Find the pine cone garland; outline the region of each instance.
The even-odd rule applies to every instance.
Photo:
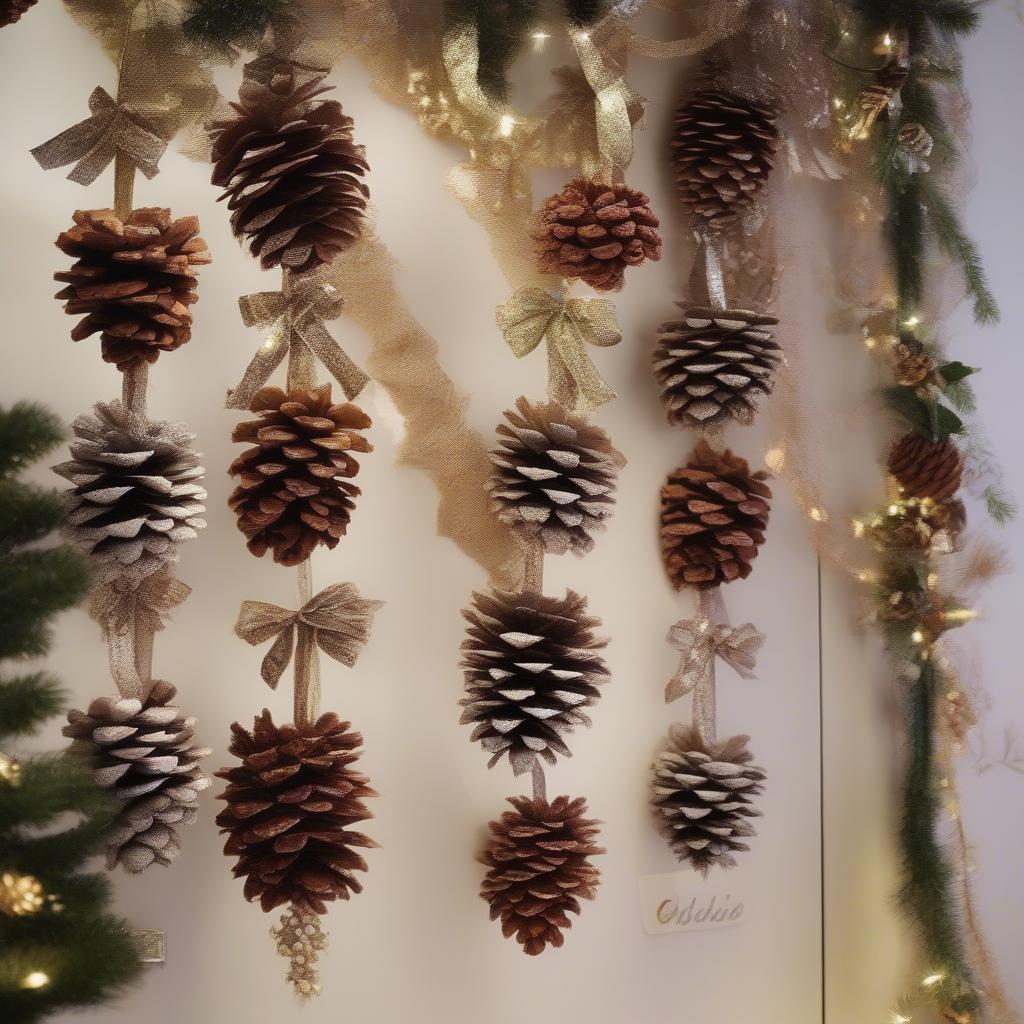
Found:
[[[660,827],[680,861],[691,865],[705,877],[712,866],[728,868],[736,865],[734,853],[750,849],[742,840],[756,833],[748,820],[761,814],[752,804],[752,798],[761,793],[766,773],[750,764],[752,756],[747,749],[748,736],[736,736],[721,742],[705,744],[695,729],[677,723],[671,727],[667,746],[659,755],[654,765],[652,803]]]
[[[246,76],[237,103],[231,103],[237,115],[212,124],[213,184],[224,188],[236,238],[245,239],[265,269],[277,266],[302,274],[326,263],[359,240],[369,193],[361,179],[368,169],[363,147],[353,143],[353,119],[345,115],[338,101],[317,98],[332,89],[316,77],[299,85],[290,67],[283,63],[277,73],[267,74],[265,82]]]
[[[765,184],[774,165],[779,138],[776,122],[777,112],[769,106],[756,103],[725,90],[701,89],[680,105],[676,112],[670,145],[677,190],[682,201],[695,216],[715,230],[731,226]]]
[[[747,462],[728,450],[717,454],[706,442],[700,441],[689,463],[671,474],[661,492],[661,543],[663,560],[670,579],[677,590],[689,585],[707,589],[749,575],[767,526],[771,491],[764,482],[768,475],[762,471],[751,473]]]
[[[358,432],[372,425],[369,417],[355,404],[332,404],[330,383],[315,388],[286,391],[276,387],[265,388],[256,393],[250,409],[261,418],[240,423],[231,435],[234,441],[255,443],[233,462],[228,472],[239,479],[228,502],[237,515],[239,528],[248,539],[248,549],[259,558],[270,550],[275,561],[290,566],[301,564],[319,544],[332,550],[346,533],[359,489],[345,478],[353,478],[360,468],[352,453],[371,453],[372,445]]]
[[[593,635],[600,621],[586,614],[586,598],[569,591],[563,600],[534,593],[508,594],[495,591],[491,595],[475,594],[473,606],[462,612],[469,624],[468,635],[462,646],[467,695],[459,702],[464,709],[460,723],[475,725],[471,739],[492,755],[489,768],[507,755],[516,775],[532,770],[540,757],[554,765],[558,755],[572,756],[564,740],[577,727],[592,724],[584,709],[594,704],[599,695],[598,687],[610,678],[599,652],[608,642]]]
[[[490,906],[491,921],[500,919],[504,937],[514,936],[528,955],[539,955],[549,944],[559,948],[564,942],[563,930],[572,927],[568,913],[580,914],[580,899],[594,899],[600,873],[588,858],[606,852],[595,844],[599,822],[584,818],[587,803],[581,798],[572,800],[563,796],[551,801],[521,797],[507,798],[515,811],[505,811],[499,820],[490,823],[491,840],[479,860],[489,868],[481,889],[481,896]]]
[[[194,437],[185,424],[168,421],[153,422],[117,401],[96,404],[92,415],[79,416],[72,425],[76,440],[70,446],[72,459],[55,467],[54,471],[75,485],[69,496],[66,533],[97,562],[99,581],[134,587],[178,558],[180,544],[197,536],[197,531],[206,525],[200,514],[205,511],[206,492],[202,485],[204,470],[192,445]]]
[[[743,310],[724,311],[705,308],[691,308],[679,303],[685,317],[661,324],[654,356],[654,372],[662,391],[662,399],[670,423],[696,430],[704,430],[724,424],[731,419],[746,425],[752,423],[761,395],[771,394],[781,351],[770,330],[779,322],[774,318]]]
[[[0,27],[4,27],[16,23],[30,8],[34,6],[37,0],[0,0]]]
[[[180,710],[170,704],[177,692],[171,684],[156,680],[144,700],[108,696],[92,701],[86,713],[72,709],[62,734],[74,740],[72,750],[85,756],[94,768],[96,784],[122,805],[107,836],[108,868],[120,865],[128,872],[137,874],[153,863],[168,864],[180,853],[178,828],[196,821],[198,793],[209,787],[210,781],[198,765],[211,751],[191,745],[197,724],[196,719],[184,716]]]
[[[625,461],[602,429],[552,403],[533,405],[523,396],[516,403],[516,412],[506,411],[507,422],[496,429],[502,445],[490,453],[496,469],[488,488],[498,516],[524,537],[537,538],[548,553],[562,554],[569,550],[581,555],[593,548],[593,535],[613,511],[616,473]]]
[[[929,498],[941,502],[952,498],[961,486],[963,467],[963,457],[954,442],[948,438],[935,442],[915,433],[908,433],[892,449],[888,462],[888,470],[897,481],[906,497]]]
[[[617,290],[622,287],[625,268],[660,259],[662,240],[657,230],[659,221],[650,208],[648,196],[623,184],[608,185],[578,177],[567,184],[561,192],[549,198],[539,212],[533,231],[539,267],[542,272],[581,280],[599,291]]]
[[[229,783],[222,797],[226,804],[215,820],[227,838],[224,853],[238,858],[233,875],[245,878],[244,894],[249,901],[259,900],[264,912],[289,903],[293,908],[323,914],[327,903],[362,891],[362,884],[355,872],[368,870],[359,848],[372,848],[377,844],[351,827],[372,817],[363,800],[376,795],[365,776],[353,767],[359,756],[363,737],[332,713],[323,714],[313,725],[275,725],[268,710],[262,711],[251,732],[234,723],[230,751],[241,763],[215,773]]]
[[[124,372],[142,364],[155,362],[161,353],[175,350],[191,338],[192,314],[189,307],[197,301],[195,269],[212,261],[206,244],[199,235],[198,217],[191,216],[173,220],[168,209],[145,208],[132,211],[124,222],[111,209],[78,211],[74,215],[75,225],[57,238],[58,249],[77,260],[68,271],[56,273],[54,279],[67,285],[54,297],[67,300],[64,309],[68,315],[86,314],[70,335],[75,342],[100,332],[102,358]]]

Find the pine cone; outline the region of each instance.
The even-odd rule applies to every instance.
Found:
[[[470,741],[480,740],[482,748],[491,754],[490,768],[507,754],[516,775],[531,770],[540,756],[553,765],[557,754],[572,756],[564,740],[579,725],[588,726],[592,723],[584,711],[600,697],[597,687],[608,681],[609,674],[598,652],[608,642],[593,635],[600,620],[586,615],[586,598],[570,591],[563,600],[534,593],[508,594],[495,591],[492,595],[474,594],[474,605],[461,613],[470,624],[467,638],[462,645],[467,695],[460,702],[464,709],[460,723],[475,725]]]
[[[936,501],[944,501],[954,496],[961,486],[963,466],[963,458],[957,446],[948,438],[935,442],[915,433],[907,433],[893,448],[888,459],[888,470],[900,485],[903,493],[909,497],[930,498]]]
[[[279,265],[298,274],[329,262],[360,238],[369,191],[361,179],[368,169],[364,148],[352,142],[353,120],[344,114],[338,101],[317,99],[332,89],[316,77],[299,85],[291,68],[285,63],[264,82],[245,77],[233,117],[215,122],[211,126],[213,170],[212,183],[225,189],[235,237],[248,240],[251,251],[266,269]]]
[[[898,133],[897,139],[900,149],[905,153],[913,156],[926,158],[931,155],[934,143],[931,134],[918,122],[908,122],[901,127]]]
[[[168,682],[154,681],[145,700],[116,697],[99,698],[91,703],[87,713],[72,709],[62,735],[73,739],[72,750],[85,755],[94,767],[96,784],[122,805],[107,836],[108,868],[120,865],[131,874],[140,872],[153,863],[168,864],[179,854],[178,828],[196,821],[198,793],[210,786],[210,779],[199,769],[199,763],[211,751],[190,745],[198,722],[170,704],[177,692]]]
[[[34,6],[37,0],[0,0],[0,28],[16,23],[30,8]]]
[[[749,576],[768,522],[771,492],[765,481],[767,474],[761,471],[752,474],[746,461],[728,450],[717,454],[704,440],[697,445],[690,462],[670,475],[661,492],[661,535],[662,557],[670,579],[677,589],[690,585],[705,589]]]
[[[162,352],[173,351],[191,339],[192,315],[189,307],[197,301],[195,269],[212,261],[206,244],[198,235],[199,223],[195,216],[172,220],[168,209],[145,208],[132,211],[124,222],[110,209],[75,212],[75,226],[60,235],[56,243],[59,249],[76,260],[69,271],[56,273],[54,279],[67,285],[54,297],[67,300],[64,309],[68,315],[87,314],[73,329],[71,336],[76,342],[100,332],[102,358],[123,372],[144,363],[154,363]]]
[[[875,543],[885,549],[904,548],[914,550],[934,550],[951,551],[956,549],[960,535],[966,525],[966,511],[962,502],[956,499],[940,502],[936,502],[929,498],[909,498],[900,501],[891,506],[885,515],[873,521],[868,532]]]
[[[721,742],[705,745],[695,729],[677,723],[671,727],[667,746],[658,756],[654,766],[652,803],[661,829],[679,860],[688,863],[705,877],[712,866],[727,868],[737,865],[733,853],[750,849],[742,840],[756,834],[748,820],[761,814],[752,804],[752,798],[761,794],[765,771],[751,765],[752,756],[747,749],[748,736],[736,736]]]
[[[206,524],[200,517],[207,494],[202,485],[204,470],[192,445],[194,436],[184,423],[165,421],[153,422],[117,401],[96,404],[93,414],[78,417],[72,425],[76,440],[70,447],[72,459],[55,467],[54,471],[75,485],[71,492],[65,532],[99,564],[99,581],[134,586],[178,559],[180,543],[194,538]]]
[[[371,426],[371,419],[355,404],[332,405],[330,384],[287,392],[275,387],[263,388],[255,396],[250,410],[261,418],[240,423],[233,432],[232,441],[256,443],[233,462],[228,472],[240,479],[228,502],[238,517],[238,527],[248,538],[248,549],[259,558],[271,549],[275,561],[288,566],[301,564],[320,543],[332,550],[346,533],[358,488],[343,478],[353,478],[360,468],[352,452],[372,452],[372,446],[358,431]]]
[[[684,318],[661,324],[654,356],[654,369],[669,422],[694,430],[702,430],[734,420],[744,425],[752,423],[761,394],[771,394],[781,351],[770,329],[779,322],[774,318],[743,310],[688,309],[681,303]]]
[[[532,233],[536,244],[540,271],[566,277],[579,278],[592,287],[601,291],[617,290],[622,287],[625,268],[660,259],[662,240],[657,230],[660,222],[651,210],[648,196],[623,184],[607,185],[579,177],[567,184],[561,192],[549,198],[540,210]]]
[[[497,468],[488,487],[498,516],[524,537],[538,537],[546,552],[562,554],[571,549],[581,555],[594,547],[593,532],[603,527],[603,521],[613,512],[616,472],[625,462],[604,431],[554,403],[533,405],[523,396],[516,403],[517,412],[505,411],[508,422],[496,428],[502,445],[490,454]]]
[[[894,350],[895,362],[894,374],[896,383],[902,386],[918,388],[920,392],[933,384],[938,384],[937,362],[925,353],[922,346],[899,341]]]
[[[285,904],[321,914],[326,912],[326,903],[363,891],[355,872],[368,869],[358,849],[377,846],[370,838],[350,828],[372,817],[363,799],[376,795],[365,776],[353,768],[363,738],[333,713],[323,714],[313,725],[275,725],[268,710],[255,719],[252,733],[233,723],[230,752],[241,760],[239,765],[215,773],[229,784],[221,797],[227,805],[217,816],[217,824],[227,837],[224,854],[238,857],[233,876],[245,878],[244,894],[249,901],[259,900],[265,912]]]
[[[594,899],[600,873],[588,858],[606,852],[594,844],[598,822],[584,818],[587,803],[581,798],[573,800],[563,796],[552,801],[522,797],[507,798],[515,810],[503,812],[501,819],[490,823],[491,836],[488,847],[479,858],[489,869],[481,888],[481,897],[489,903],[491,920],[500,919],[504,937],[514,936],[529,956],[541,953],[548,944],[559,948],[565,940],[561,930],[571,927],[569,912],[580,914],[579,899]]]
[[[676,112],[670,145],[678,194],[693,214],[715,229],[729,227],[765,184],[772,168],[779,141],[775,110],[724,90],[702,89],[680,105]]]

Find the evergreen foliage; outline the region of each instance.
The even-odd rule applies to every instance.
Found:
[[[596,23],[605,15],[609,7],[608,0],[565,0],[566,15],[572,25],[581,28],[587,28]]]
[[[254,49],[267,29],[277,20],[284,16],[292,5],[292,0],[193,0],[191,14],[183,23],[183,28],[187,36],[221,48],[238,46]]]

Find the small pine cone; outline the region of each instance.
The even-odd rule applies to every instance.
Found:
[[[96,404],[93,414],[78,417],[72,425],[76,440],[70,446],[72,459],[53,468],[56,473],[73,483],[66,520],[66,534],[98,562],[100,581],[135,588],[146,578],[177,560],[181,543],[194,538],[206,524],[200,517],[207,494],[202,485],[204,470],[192,445],[194,437],[185,424],[168,421],[153,422],[117,401]]]
[[[895,478],[906,496],[944,501],[952,498],[961,486],[963,467],[963,457],[954,442],[948,438],[935,442],[915,433],[908,433],[893,447],[888,460],[888,472]]]
[[[919,623],[929,615],[931,608],[929,596],[923,589],[917,588],[894,589],[883,595],[878,607],[878,617],[880,621],[893,624]]]
[[[966,511],[962,502],[956,499],[940,502],[936,502],[929,498],[908,498],[895,503],[888,512],[870,527],[870,536],[878,546],[885,549],[940,550],[948,552],[956,549],[959,537],[966,524]]]
[[[170,704],[177,692],[168,682],[154,681],[145,700],[116,697],[94,699],[86,712],[71,710],[62,734],[74,740],[72,750],[85,756],[94,769],[96,784],[122,805],[107,836],[108,868],[120,865],[131,874],[141,872],[152,863],[169,864],[180,852],[178,828],[196,821],[198,793],[210,786],[210,779],[200,771],[199,762],[210,754],[209,749],[191,746],[197,722]]]
[[[908,387],[926,387],[935,380],[937,368],[937,362],[930,357],[918,346],[911,346],[901,342],[895,348],[896,363],[895,368],[895,379],[897,384]]]
[[[215,122],[211,125],[213,172],[212,183],[223,188],[236,238],[245,239],[266,270],[276,265],[299,274],[315,269],[355,243],[361,235],[369,191],[361,179],[368,169],[364,148],[353,142],[353,123],[337,101],[317,99],[330,89],[317,77],[300,84],[290,66],[283,63],[277,73],[268,74],[265,82],[248,76],[242,84],[238,103],[232,103],[236,116]]]
[[[663,561],[673,585],[679,590],[688,585],[706,589],[749,575],[767,526],[771,491],[764,482],[768,475],[762,471],[751,473],[747,461],[729,452],[716,453],[704,440],[697,445],[690,462],[670,475],[661,492],[661,541]]]
[[[548,944],[559,948],[564,942],[563,930],[572,927],[568,913],[581,913],[579,899],[593,899],[599,882],[599,871],[588,859],[606,852],[595,844],[599,822],[584,818],[586,804],[583,798],[572,800],[562,795],[549,804],[546,800],[523,797],[508,797],[515,811],[505,811],[499,820],[490,823],[490,843],[479,859],[489,869],[481,888],[481,896],[490,906],[490,920],[500,920],[504,937],[514,936],[528,955],[539,955]]]
[[[64,309],[68,315],[87,314],[73,329],[71,336],[75,342],[100,332],[102,358],[122,371],[157,360],[162,352],[174,351],[191,338],[192,314],[189,307],[197,301],[195,269],[212,261],[206,244],[199,236],[199,218],[191,216],[173,220],[168,209],[144,208],[132,211],[124,222],[110,209],[75,212],[75,226],[58,236],[57,247],[76,261],[69,271],[56,273],[54,279],[67,285],[54,297],[67,300]]]
[[[613,448],[606,432],[554,403],[533,405],[523,396],[516,403],[517,412],[505,411],[508,422],[496,428],[502,445],[490,453],[496,469],[488,487],[498,516],[522,536],[539,539],[547,553],[563,554],[569,550],[581,555],[593,548],[593,533],[602,527],[613,510],[617,471],[625,463],[621,454]]]
[[[0,28],[16,23],[30,8],[34,6],[37,0],[0,0]]]
[[[286,904],[319,914],[326,913],[326,903],[363,891],[355,872],[368,870],[359,849],[377,846],[369,837],[351,830],[353,825],[373,817],[363,800],[376,795],[365,776],[352,767],[359,758],[362,736],[332,713],[323,714],[313,725],[275,725],[268,710],[254,720],[253,732],[233,723],[230,751],[241,763],[215,774],[229,783],[221,797],[227,805],[215,819],[223,834],[228,836],[223,853],[238,857],[233,876],[245,878],[244,894],[249,901],[259,900],[265,912]]]
[[[654,354],[654,372],[662,391],[662,399],[670,423],[696,430],[704,430],[733,420],[745,425],[752,423],[761,395],[771,394],[781,351],[770,330],[779,322],[774,318],[747,311],[691,308],[679,303],[685,317],[661,324]]]
[[[897,139],[899,147],[904,153],[919,157],[929,157],[934,145],[932,136],[920,123],[910,122],[905,124],[900,128]]]
[[[586,615],[586,598],[569,591],[564,600],[533,593],[507,594],[496,591],[490,595],[474,594],[474,605],[462,613],[469,624],[468,637],[462,645],[467,695],[460,702],[464,709],[460,723],[475,725],[471,739],[492,755],[489,768],[507,754],[516,776],[532,769],[540,757],[554,765],[557,754],[572,756],[564,740],[577,727],[592,724],[584,709],[594,704],[599,696],[598,687],[610,678],[599,652],[608,642],[593,635],[600,620]]]
[[[228,502],[237,515],[239,528],[248,539],[248,549],[260,558],[270,549],[276,562],[291,566],[302,563],[320,543],[332,550],[346,533],[359,489],[345,478],[353,478],[360,468],[352,453],[372,452],[372,445],[358,432],[372,425],[369,417],[355,404],[332,404],[330,383],[310,389],[297,389],[287,392],[272,386],[256,393],[250,409],[261,418],[240,423],[233,432],[232,441],[256,443],[233,462],[228,472],[240,479]]]
[[[652,803],[660,827],[680,862],[688,863],[705,877],[712,866],[727,868],[737,865],[733,853],[750,849],[742,840],[756,833],[748,819],[762,814],[752,804],[752,798],[761,793],[765,772],[751,764],[752,756],[747,749],[748,736],[736,736],[720,742],[705,745],[695,728],[676,724],[671,727],[667,746],[658,756],[654,765]]]
[[[542,272],[580,279],[595,289],[604,291],[617,290],[622,287],[625,268],[660,259],[662,240],[658,232],[659,220],[651,210],[648,196],[623,184],[608,185],[578,177],[567,184],[561,192],[549,198],[539,212],[533,232],[539,267]]]
[[[777,112],[771,107],[753,102],[727,91],[704,88],[682,103],[676,111],[670,146],[678,194],[693,214],[715,230],[730,227],[763,187],[774,165],[779,136],[776,124]]]

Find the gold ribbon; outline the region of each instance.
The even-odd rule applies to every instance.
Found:
[[[616,322],[614,305],[606,299],[567,298],[536,287],[518,289],[496,312],[497,323],[513,353],[520,359],[535,350],[542,341],[547,341],[549,396],[568,410],[586,414],[615,397],[615,393],[602,378],[586,352],[586,346],[610,347],[618,344],[622,337]]]
[[[155,133],[147,123],[147,119],[137,104],[116,101],[98,85],[89,98],[91,116],[31,150],[32,155],[45,170],[75,164],[67,178],[83,185],[90,185],[114,159],[121,152],[149,179],[158,174],[158,165],[168,143]]]
[[[714,660],[717,656],[734,668],[742,678],[753,679],[757,652],[765,641],[765,636],[750,623],[734,626],[716,623],[704,616],[677,622],[670,630],[666,641],[680,652],[680,662],[675,674],[665,687],[665,699],[667,703],[682,697],[704,685],[710,685],[713,678]]]
[[[309,279],[294,283],[284,291],[264,292],[241,297],[238,303],[245,326],[268,328],[271,332],[250,363],[237,387],[227,393],[226,408],[248,409],[257,391],[265,385],[274,371],[290,352],[290,365],[308,367],[314,354],[340,384],[347,398],[352,401],[361,391],[370,378],[356,366],[326,329],[323,321],[338,318],[344,305],[342,295],[332,285]]]

